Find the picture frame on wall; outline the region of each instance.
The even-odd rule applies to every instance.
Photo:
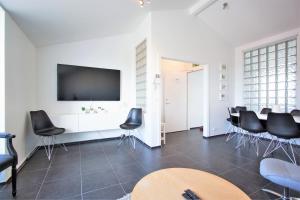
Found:
[[[228,84],[227,79],[227,65],[225,64],[221,64],[219,70],[219,99],[220,101],[224,101],[226,97],[226,92]]]

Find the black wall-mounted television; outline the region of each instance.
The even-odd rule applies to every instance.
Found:
[[[57,100],[60,101],[120,101],[120,70],[97,68],[78,66],[62,64],[57,64]]]

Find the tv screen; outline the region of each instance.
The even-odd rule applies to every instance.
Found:
[[[60,101],[120,101],[120,70],[104,69],[70,65],[58,64],[57,67],[57,100]]]

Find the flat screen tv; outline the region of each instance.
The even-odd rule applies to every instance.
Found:
[[[60,101],[120,101],[120,70],[97,68],[78,66],[61,64],[57,64],[57,100]]]

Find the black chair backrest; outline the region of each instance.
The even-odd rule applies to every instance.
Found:
[[[128,124],[141,125],[142,123],[142,109],[140,108],[132,108],[129,113],[125,123]]]
[[[300,132],[296,123],[293,117],[290,113],[272,113],[272,112],[268,114],[267,121],[267,129],[269,133],[278,137],[281,138],[287,139],[296,138],[300,137]]]
[[[32,125],[34,132],[38,131],[39,130],[51,128],[54,128],[54,126],[50,119],[44,110],[41,110],[37,111],[31,111],[30,113]]]
[[[259,119],[254,111],[240,111],[240,124],[241,128],[247,131],[254,133],[264,132],[266,131],[263,126]]]
[[[228,108],[229,118],[230,119],[230,123],[235,126],[239,126],[238,119],[238,117],[234,117],[234,116],[230,114],[232,113],[237,113],[235,112],[231,112],[232,110],[232,108]]]
[[[271,108],[263,108],[260,113],[261,114],[267,114],[273,111],[272,110]]]
[[[240,111],[247,111],[247,107],[243,106],[236,106],[235,109],[238,114]]]
[[[237,113],[236,109],[233,107],[231,107],[230,110],[231,113]]]
[[[294,116],[300,116],[300,110],[296,109],[295,109],[291,111],[291,115]]]

